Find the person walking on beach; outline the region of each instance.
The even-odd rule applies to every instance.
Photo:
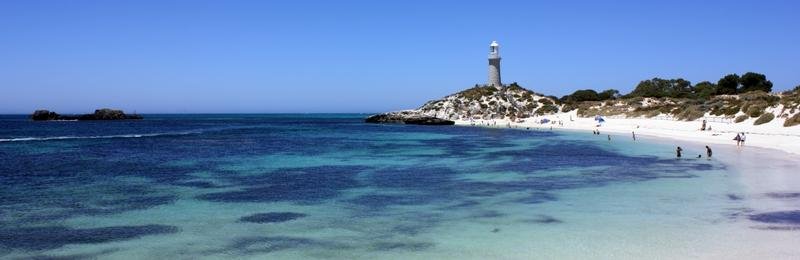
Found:
[[[710,159],[711,159],[712,155],[712,151],[710,147],[709,146],[705,146],[707,153],[707,158]]]
[[[741,145],[741,141],[742,139],[740,134],[738,132],[736,136],[736,138],[735,136],[733,140],[737,141],[736,142],[737,147],[739,147]]]
[[[707,121],[705,120],[702,121],[701,131],[705,131],[706,129],[706,127]]]
[[[632,131],[632,135],[633,141],[636,141],[636,135],[634,131]]]
[[[741,146],[744,146],[746,138],[745,134],[746,133],[742,132],[740,138]]]
[[[681,158],[682,154],[681,155],[682,149],[679,145],[676,150],[676,152],[677,158]]]

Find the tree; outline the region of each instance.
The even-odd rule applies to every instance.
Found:
[[[759,90],[769,93],[772,89],[773,83],[767,80],[765,75],[757,73],[751,72],[747,72],[739,78],[740,88],[738,93],[742,93]]]
[[[573,93],[574,94],[568,95],[563,97],[564,102],[571,102],[594,101],[599,101],[600,99],[597,92],[593,90],[589,89],[586,89],[582,90],[578,90]]]
[[[668,79],[654,78],[649,80],[641,81],[633,91],[627,96],[634,97],[651,97],[658,98],[665,97],[682,98],[689,97],[692,93],[693,90],[690,82],[681,78],[675,79]]]
[[[598,93],[598,96],[599,100],[604,100],[615,99],[619,97],[619,91],[614,89],[609,89]]]
[[[676,98],[686,98],[691,96],[694,91],[693,87],[690,81],[685,80],[681,78],[670,80],[669,96]]]
[[[694,87],[694,92],[696,97],[700,99],[706,99],[716,94],[717,90],[717,85],[713,83],[706,81],[702,81],[704,82],[697,83]]]
[[[736,94],[740,81],[740,77],[736,74],[729,74],[720,79],[717,84],[717,89],[716,94]]]

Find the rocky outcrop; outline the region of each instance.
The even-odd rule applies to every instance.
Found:
[[[46,110],[37,110],[32,114],[31,119],[35,121],[59,120],[60,116],[59,114]]]
[[[545,115],[559,112],[560,108],[555,97],[546,97],[521,87],[515,83],[498,88],[491,86],[478,86],[450,95],[438,100],[429,101],[417,109],[385,113],[371,116],[365,120],[369,123],[393,123],[439,125],[448,125],[453,124],[455,120],[506,119],[513,120],[530,117],[534,115]]]
[[[371,116],[365,119],[365,122],[370,123],[398,123],[403,124],[426,125],[453,125],[456,123],[450,120],[442,119],[430,116],[421,115],[417,111],[410,110],[406,111],[392,112],[387,113],[379,114]]]
[[[93,114],[75,115],[61,115],[55,112],[44,110],[37,110],[32,114],[31,119],[35,121],[66,120],[79,120],[83,121],[98,120],[134,120],[143,119],[143,117],[137,114],[129,115],[120,110],[104,108],[105,109],[97,109]]]
[[[414,111],[423,115],[452,120],[506,119],[513,120],[530,117],[536,115],[545,115],[559,112],[558,100],[553,97],[548,97],[535,93],[512,82],[512,84],[498,88],[491,86],[476,86],[437,100],[430,101]]]

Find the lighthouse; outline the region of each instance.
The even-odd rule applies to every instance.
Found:
[[[496,88],[500,88],[502,87],[500,75],[500,61],[501,59],[499,53],[499,45],[496,41],[492,41],[490,45],[490,51],[488,57],[489,64],[488,69],[488,81],[487,85],[493,86]]]

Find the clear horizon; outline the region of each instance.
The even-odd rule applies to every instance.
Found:
[[[488,43],[496,39],[501,45],[503,83],[517,82],[522,86],[543,94],[561,96],[579,89],[617,89],[627,94],[639,81],[656,77],[715,82],[728,73],[762,72],[774,85],[774,92],[800,86],[798,41],[800,25],[795,19],[800,3],[788,1],[672,1],[665,3],[572,1],[567,3],[536,3],[465,1],[383,3],[366,1],[327,2],[307,1],[280,2],[150,1],[110,2],[96,1],[0,1],[0,93],[0,114],[28,114],[39,108],[66,114],[86,113],[106,107],[145,114],[176,113],[367,113],[420,107],[424,103],[486,81]]]

